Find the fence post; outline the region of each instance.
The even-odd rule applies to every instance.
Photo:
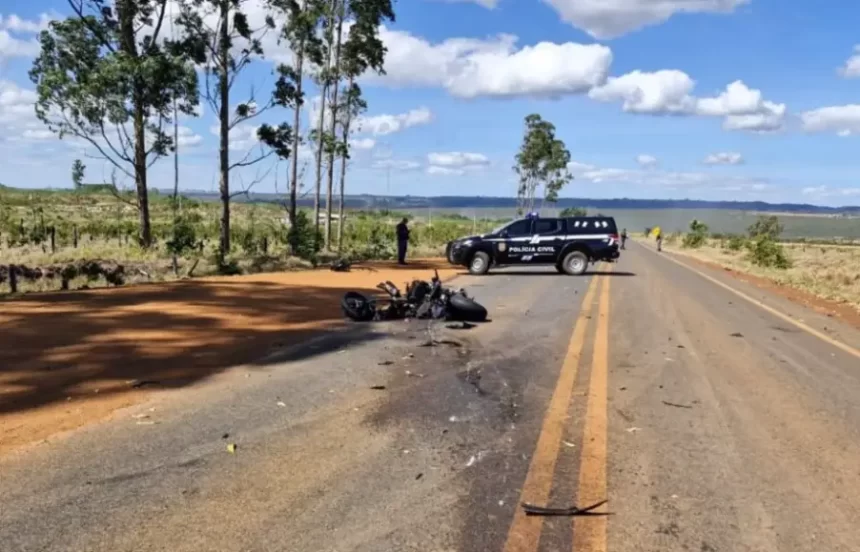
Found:
[[[50,229],[50,238],[51,250],[52,254],[55,253],[56,248],[55,246],[56,234],[56,230],[54,226],[53,225]]]
[[[9,281],[11,293],[17,293],[17,266],[9,264]]]
[[[264,235],[262,242],[262,249],[264,254],[268,254],[268,237]]]
[[[73,245],[75,249],[78,248],[78,230],[77,225],[73,225]]]

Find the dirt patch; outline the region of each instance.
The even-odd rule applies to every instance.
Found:
[[[756,287],[770,292],[812,309],[817,312],[832,318],[837,319],[860,330],[860,313],[851,304],[838,302],[822,298],[808,292],[775,282],[767,278],[728,268],[715,262],[708,261],[689,255],[683,255],[683,257],[703,266],[718,270],[735,278],[750,284]]]
[[[415,278],[429,279],[435,267],[444,279],[457,274],[456,269],[440,261],[416,261],[405,267],[383,262],[342,274],[325,269],[302,272],[262,274],[80,292],[33,294],[0,302],[0,454],[106,417],[116,410],[145,400],[151,393],[191,385],[234,366],[257,361],[277,349],[306,340],[313,335],[339,328],[346,324],[340,309],[340,299],[348,289],[373,294],[376,283],[389,279],[399,286]]]

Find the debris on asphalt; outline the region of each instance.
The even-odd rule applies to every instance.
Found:
[[[634,433],[642,430],[638,427],[631,427],[626,430],[629,433]]]
[[[393,365],[394,363],[394,362],[390,360],[386,360],[378,363],[379,366],[386,366]]]
[[[154,425],[157,423],[154,421],[149,420],[141,421],[140,420],[136,422],[136,425]]]
[[[692,409],[694,407],[690,405],[685,405],[666,401],[662,401],[665,405],[673,407],[678,408]]]
[[[472,455],[474,456],[469,457],[471,458],[467,461],[466,466],[466,467],[470,467],[475,464],[477,460],[476,456]]]
[[[455,423],[460,421],[462,420],[455,415],[453,415],[449,417],[449,422]]]
[[[408,377],[412,377],[423,378],[426,376],[424,374],[414,373],[408,370],[404,372]]]
[[[568,441],[562,441],[564,445],[570,448],[575,448],[576,445],[575,444]]]
[[[136,414],[132,416],[132,418],[140,420],[141,419],[148,419],[150,415],[146,414]]]
[[[418,473],[416,477],[415,476],[415,480],[419,480],[423,477],[423,473]]]
[[[160,382],[153,380],[132,380],[129,382],[132,388],[139,388],[152,385],[159,385]]]
[[[224,433],[221,437],[221,439],[228,439],[230,435],[229,433]]]
[[[453,347],[462,347],[461,343],[451,340],[439,340],[433,339],[424,342],[418,346],[421,347],[433,347],[439,345],[447,345]]]
[[[472,324],[464,321],[462,323],[456,324],[450,324],[446,326],[448,329],[457,330],[466,330],[471,329],[476,327],[476,324]]]
[[[583,508],[574,507],[566,508],[549,508],[523,503],[521,505],[526,514],[530,516],[607,516],[612,514],[603,512],[593,512],[593,510],[607,503],[607,499]]]
[[[233,443],[229,443],[226,448],[229,453],[235,453],[237,449],[237,445]]]
[[[679,344],[678,346],[677,344],[677,348],[680,349],[685,349],[685,346]]]
[[[277,401],[276,405],[279,407],[286,407],[287,405],[282,401]]]
[[[628,389],[625,387],[620,387],[619,390],[621,391],[625,391]]]
[[[384,385],[375,385],[370,387],[371,390],[386,390],[386,386]]]
[[[411,359],[415,357],[414,353],[408,353],[407,355],[403,357],[404,360],[409,359]]]
[[[729,335],[732,337],[739,338],[743,338],[744,336],[743,334],[739,332],[736,332]]]

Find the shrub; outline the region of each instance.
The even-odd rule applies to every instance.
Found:
[[[763,235],[748,244],[750,262],[758,266],[770,268],[785,269],[790,268],[792,264],[785,251],[782,245],[766,235]]]
[[[782,233],[784,228],[780,223],[778,217],[773,215],[768,216],[759,216],[758,220],[748,228],[749,237],[755,239],[762,236],[770,238],[772,240],[777,240]]]
[[[682,243],[684,248],[699,248],[706,243],[708,235],[708,226],[702,222],[695,219],[690,223],[690,233],[685,235]]]
[[[586,216],[587,214],[587,209],[583,207],[569,207],[562,210],[560,214],[561,218],[573,217]]]
[[[746,238],[742,236],[734,235],[729,237],[727,244],[727,249],[736,252],[742,250],[746,246],[748,242]]]

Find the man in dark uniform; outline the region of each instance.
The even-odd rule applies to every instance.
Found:
[[[407,225],[408,219],[404,217],[396,227],[396,230],[398,246],[398,264],[402,265],[406,264],[405,260],[407,249],[410,231]]]

